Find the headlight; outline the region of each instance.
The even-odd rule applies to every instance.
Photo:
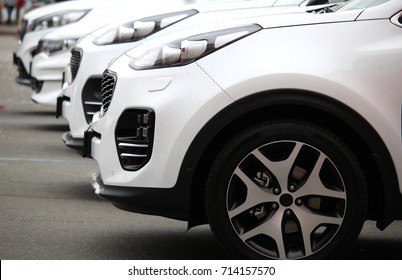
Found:
[[[245,26],[232,28],[197,35],[171,42],[159,47],[146,52],[130,62],[130,67],[136,70],[150,69],[186,65],[217,50],[251,34],[261,29],[260,25],[249,25]]]
[[[97,45],[104,45],[122,43],[132,42],[140,40],[168,26],[198,13],[198,10],[187,10],[183,11],[165,14],[144,18],[137,21],[131,21],[122,25],[114,27],[96,38],[93,42]]]
[[[27,32],[47,29],[49,28],[62,26],[71,23],[75,22],[79,20],[84,16],[86,15],[89,10],[69,10],[71,11],[66,11],[46,16],[43,17],[35,20],[31,23],[29,25],[27,29]]]
[[[48,55],[51,55],[58,52],[67,51],[72,49],[75,45],[78,39],[76,38],[67,38],[69,39],[49,40],[51,39],[40,40],[39,43],[37,50],[34,55],[38,53],[44,52]]]

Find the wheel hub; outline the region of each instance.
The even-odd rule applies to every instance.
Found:
[[[280,201],[279,199],[281,205],[285,207],[288,207],[293,204],[293,197],[289,194],[283,194],[282,196],[281,194]]]

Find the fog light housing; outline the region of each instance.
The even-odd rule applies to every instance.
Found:
[[[151,157],[152,152],[155,118],[155,113],[149,109],[128,109],[122,113],[117,123],[115,134],[116,146],[120,163],[123,169],[129,171],[137,171],[147,164]]]

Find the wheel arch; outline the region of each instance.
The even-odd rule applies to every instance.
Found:
[[[346,105],[338,101],[314,92],[290,89],[282,89],[273,91],[257,93],[239,100],[218,113],[202,128],[193,141],[186,154],[183,166],[187,173],[190,183],[189,228],[199,224],[207,223],[204,206],[204,197],[206,178],[213,161],[216,155],[230,138],[251,124],[268,120],[281,119],[296,119],[311,122],[325,127],[341,137],[356,155],[363,169],[367,183],[369,200],[368,205],[368,219],[377,221],[377,227],[384,230],[394,219],[398,219],[395,209],[400,205],[401,197],[398,190],[398,182],[394,164],[384,143],[376,131],[357,113]]]

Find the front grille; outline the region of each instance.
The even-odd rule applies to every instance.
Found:
[[[113,72],[106,70],[103,74],[102,78],[101,89],[101,96],[102,100],[101,115],[102,116],[107,112],[111,102],[117,80],[116,74]]]
[[[92,121],[93,115],[97,112],[101,110],[102,103],[101,100],[101,84],[102,78],[100,77],[92,77],[87,80],[87,81],[84,86],[82,93],[82,103],[85,116],[87,122],[89,125]]]
[[[118,121],[115,132],[117,150],[121,166],[124,170],[131,171],[136,171],[143,167],[148,162],[151,157],[154,131],[155,118],[155,114],[152,110],[144,109],[130,109],[123,112]]]
[[[74,81],[77,75],[79,68],[82,56],[82,52],[81,51],[77,49],[73,49],[71,52],[70,66],[71,70],[72,81]]]
[[[18,30],[18,35],[21,41],[22,41],[27,31],[28,24],[28,20],[24,19],[23,19],[20,26]]]

